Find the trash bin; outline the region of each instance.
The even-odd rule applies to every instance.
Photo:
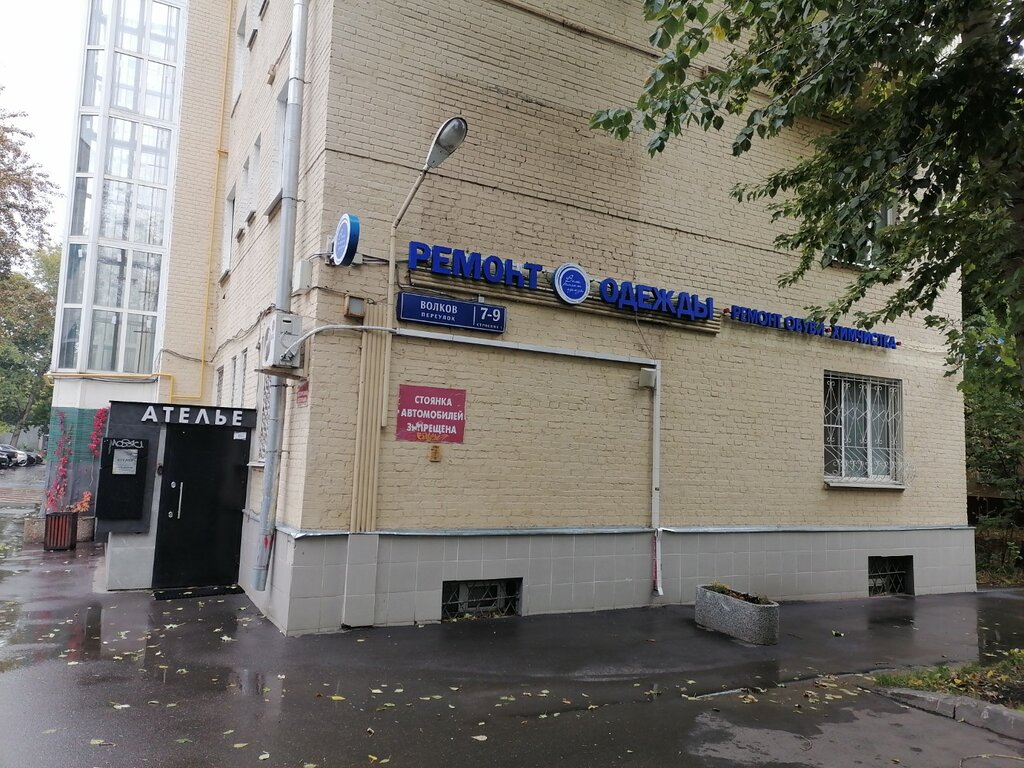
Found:
[[[44,549],[48,551],[62,551],[75,549],[77,541],[77,513],[71,512],[53,512],[45,514],[44,539]]]

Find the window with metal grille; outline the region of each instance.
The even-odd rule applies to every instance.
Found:
[[[442,619],[453,619],[462,617],[503,616],[516,615],[518,611],[522,579],[504,579],[502,580],[470,581],[444,581],[442,591]]]
[[[870,556],[868,566],[868,579],[869,595],[913,594],[913,556]]]
[[[902,448],[902,402],[901,381],[826,371],[824,378],[824,473],[826,481],[902,484],[906,478]]]

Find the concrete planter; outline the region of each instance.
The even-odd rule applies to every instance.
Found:
[[[704,586],[698,586],[696,591],[695,614],[695,621],[700,626],[724,633],[750,643],[762,645],[772,645],[778,643],[779,633],[779,604],[774,602],[764,605],[753,603],[711,590]]]

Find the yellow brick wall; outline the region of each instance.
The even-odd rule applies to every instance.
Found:
[[[622,364],[453,345],[413,339],[398,339],[394,346],[392,403],[396,402],[398,386],[403,383],[466,390],[465,444],[441,445],[442,461],[429,462],[427,444],[395,440],[395,413],[390,414],[380,478],[379,528],[479,528],[646,525],[650,520],[651,392],[637,389],[638,367]]]
[[[648,159],[641,139],[621,143],[586,128],[591,111],[632,101],[650,65],[639,4],[608,0],[533,1],[531,6],[590,30],[590,34],[499,0],[338,1],[314,0],[312,7],[298,254],[313,254],[330,237],[340,212],[358,213],[363,221],[362,253],[385,257],[389,224],[414,179],[435,129],[448,115],[463,114],[470,123],[470,139],[423,186],[400,229],[399,260],[409,239],[464,247],[549,266],[576,260],[593,275],[712,294],[721,308],[735,303],[795,315],[837,293],[853,273],[837,269],[818,271],[795,288],[779,290],[776,279],[797,262],[770,245],[779,230],[757,204],[736,204],[728,195],[733,184],[756,180],[804,153],[812,126],[762,146],[738,161],[729,156],[730,133],[687,132],[661,157]],[[663,360],[662,522],[666,525],[900,524],[965,522],[962,403],[954,378],[944,378],[942,340],[916,320],[902,320],[887,330],[905,342],[897,352],[729,324],[717,336],[563,309],[503,300],[510,308],[508,340]],[[636,371],[627,367],[397,339],[381,461],[379,526],[397,528],[644,524],[649,514],[650,392],[636,389]],[[346,529],[349,522],[360,350],[358,333],[320,335],[308,347],[309,405],[298,409],[291,394],[281,520],[300,528]],[[822,480],[822,379],[825,369],[903,380],[905,450],[910,470],[906,491],[825,490]],[[221,363],[243,345],[232,338],[272,301],[278,220],[258,215],[256,231],[246,233],[240,262],[220,287],[216,337]],[[445,447],[442,463],[427,463],[423,447],[393,440],[397,385],[404,382],[468,389],[470,414],[465,445]],[[231,122],[227,186],[261,125],[266,138],[277,86],[265,85],[265,71],[287,40],[290,6],[272,1],[252,55],[259,56]],[[316,265],[315,290],[294,303],[307,324],[341,322],[344,293],[383,301],[386,270],[376,265],[342,270]],[[959,296],[951,289],[938,309],[956,317]]]
[[[165,301],[165,324],[158,370],[174,377],[161,378],[159,400],[164,401],[209,402],[211,375],[202,376],[200,360],[207,355],[216,297],[208,287],[211,261],[216,266],[221,242],[215,189],[218,182],[219,146],[228,23],[228,3],[192,3],[187,10],[181,92],[180,124],[174,173],[173,202],[167,263],[168,276]]]

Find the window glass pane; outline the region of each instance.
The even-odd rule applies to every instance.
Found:
[[[127,253],[124,249],[105,247],[99,247],[98,252],[95,289],[94,294],[94,303],[101,306],[118,307],[123,306],[124,292],[127,264]]]
[[[151,13],[149,45],[149,55],[156,58],[172,61],[177,59],[177,46],[179,34],[179,9],[155,1],[152,6]]]
[[[87,45],[105,46],[107,42],[110,26],[112,0],[92,0],[89,18]]]
[[[129,298],[129,308],[146,311],[156,312],[157,308],[159,293],[161,258],[159,254],[135,251],[132,258],[131,279]]]
[[[95,310],[92,317],[92,328],[88,368],[92,370],[103,371],[115,371],[117,367],[117,353],[119,341],[120,313],[115,311]]]
[[[140,186],[138,190],[138,199],[136,211],[135,238],[136,242],[152,245],[162,245],[164,238],[164,214],[166,198],[165,190],[150,187]]]
[[[142,68],[142,59],[116,52],[114,66],[114,93],[111,105],[131,111],[138,111],[139,97]]]
[[[168,174],[171,134],[169,130],[150,126],[143,126],[140,156],[139,179],[143,181],[159,184],[167,184]]]
[[[131,183],[104,180],[103,199],[101,212],[100,237],[118,240],[128,240],[132,193],[132,187]]]
[[[876,382],[871,387],[871,475],[886,477],[891,475],[892,468],[891,463],[890,398],[890,387]]]
[[[119,20],[117,39],[116,43],[118,47],[135,52],[140,52],[144,29],[143,0],[122,0],[121,16]]]
[[[867,383],[861,380],[842,382],[844,442],[844,475],[851,477],[864,477],[868,476],[867,453]]]
[[[70,236],[88,236],[90,232],[93,197],[93,179],[81,177],[75,179],[74,185],[70,229]]]
[[[108,138],[106,173],[110,175],[128,178],[132,177],[137,128],[137,123],[130,121],[111,117]]]
[[[66,269],[64,303],[69,304],[80,304],[83,300],[86,260],[88,246],[84,244],[70,244],[68,250]]]
[[[174,84],[175,70],[172,66],[150,61],[147,65],[146,84],[143,106],[143,113],[147,116],[168,121],[172,119],[174,102]]]
[[[152,373],[156,322],[156,318],[152,316],[129,314],[127,318],[123,370],[129,373]]]
[[[81,308],[64,309],[62,318],[58,364],[58,368],[76,368],[79,344],[81,317]]]
[[[96,164],[94,158],[97,146],[97,125],[99,118],[95,116],[82,116],[80,122],[79,139],[75,172],[82,173],[93,173]]]
[[[97,107],[101,105],[103,94],[103,79],[105,75],[105,52],[101,50],[87,50],[84,71],[82,105],[88,107]]]
[[[841,386],[839,379],[827,374],[824,381],[824,455],[825,475],[830,476],[840,476],[842,472],[842,431],[841,427],[842,419],[840,390]]]

